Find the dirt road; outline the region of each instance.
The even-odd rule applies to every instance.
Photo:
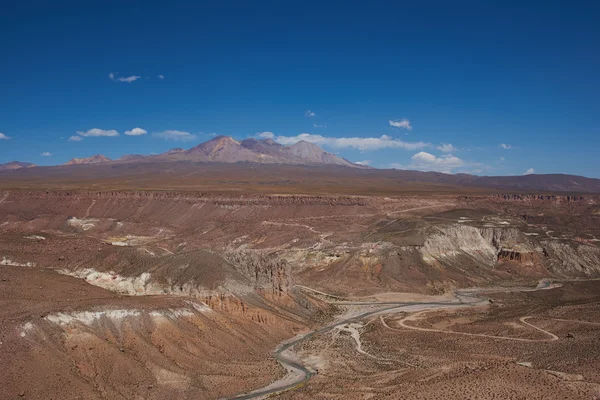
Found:
[[[559,287],[559,285],[553,285],[546,281],[541,281],[536,288],[476,288],[459,290],[454,293],[456,300],[445,302],[345,302],[344,305],[359,305],[386,306],[380,309],[368,311],[308,333],[291,341],[285,343],[277,348],[273,356],[288,372],[287,376],[278,381],[274,382],[267,387],[231,398],[237,400],[262,398],[269,395],[295,389],[308,381],[316,374],[303,365],[290,354],[289,350],[295,346],[310,339],[316,335],[330,331],[336,328],[350,323],[357,322],[371,316],[395,312],[422,312],[434,309],[469,307],[480,306],[489,304],[489,300],[478,294],[484,292],[512,292],[545,290]],[[524,321],[529,317],[523,317],[522,322],[552,336],[552,340],[559,339],[554,335]],[[307,287],[302,287],[319,294],[334,298],[339,298]],[[290,380],[290,375],[294,376]]]

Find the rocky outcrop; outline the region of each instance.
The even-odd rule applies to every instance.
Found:
[[[256,288],[271,292],[271,294],[280,296],[290,291],[294,284],[290,266],[285,259],[280,259],[269,256],[260,251],[248,250],[232,250],[225,253],[224,258],[239,272],[248,278]]]
[[[430,262],[434,259],[442,260],[461,255],[468,256],[477,262],[490,267],[503,262],[517,262],[526,265],[540,264],[541,258],[534,246],[524,236],[517,228],[479,228],[462,225],[452,225],[438,228],[438,232],[428,237],[422,249],[423,259]]]
[[[431,264],[436,262],[451,263],[459,256],[467,256],[480,265],[491,267],[501,263],[517,263],[524,266],[542,266],[548,269],[550,273],[554,273],[565,276],[590,276],[600,274],[600,249],[596,246],[569,241],[549,240],[539,241],[534,238],[525,236],[518,228],[479,228],[468,226],[459,226],[452,225],[437,228],[437,232],[429,236],[421,250],[423,260]]]
[[[493,266],[497,260],[497,249],[492,245],[491,240],[487,239],[482,235],[480,230],[474,227],[461,225],[451,225],[437,228],[437,232],[429,236],[426,240],[421,250],[424,261],[431,263],[434,260],[442,261],[460,255],[466,255],[487,266]]]
[[[543,242],[544,247],[543,251],[548,261],[549,266],[553,271],[562,275],[580,275],[591,276],[600,273],[600,248],[584,244],[578,244],[571,242],[565,242],[552,240]]]
[[[492,197],[500,198],[504,200],[527,201],[537,200],[540,201],[556,201],[573,202],[585,200],[586,198],[585,196],[577,195],[559,195],[537,194],[497,194]]]
[[[372,202],[367,198],[358,196],[328,196],[294,195],[285,196],[271,195],[250,195],[232,196],[228,194],[193,192],[128,191],[107,191],[103,192],[81,191],[7,191],[0,191],[0,197],[9,197],[13,199],[43,199],[47,201],[55,199],[61,201],[70,199],[79,201],[86,200],[116,199],[129,200],[143,199],[205,201],[217,204],[238,205],[310,205],[351,206],[366,206]]]
[[[527,251],[522,251],[518,249],[500,249],[498,253],[498,262],[514,262],[519,263],[525,265],[533,265],[541,263],[541,258],[537,252]]]

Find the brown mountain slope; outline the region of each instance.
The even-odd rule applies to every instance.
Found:
[[[290,146],[284,146],[270,139],[260,140],[249,138],[239,142],[228,136],[219,136],[186,150],[180,149],[174,149],[153,157],[148,157],[145,161],[184,161],[229,163],[244,162],[249,162],[266,164],[270,163],[300,165],[336,165],[355,168],[366,168],[324,151],[319,146],[306,142],[300,142]]]
[[[91,164],[96,164],[110,162],[111,160],[107,157],[101,154],[99,154],[86,158],[74,158],[69,161],[63,165],[70,165]]]
[[[14,170],[22,168],[27,168],[35,166],[36,165],[28,162],[11,161],[6,163],[0,164],[0,171],[10,170]]]
[[[133,155],[125,155],[114,162],[126,162],[130,164],[134,162],[172,162],[183,161],[206,162],[234,163],[241,162],[288,164],[297,165],[335,165],[361,169],[369,168],[364,166],[356,164],[325,151],[315,144],[302,141],[290,146],[284,146],[270,139],[262,140],[250,138],[240,142],[229,136],[219,136],[197,145],[187,150],[179,148],[175,148],[161,154],[146,156],[137,154]],[[102,155],[97,155],[89,158],[74,158],[63,165],[96,164],[110,162],[110,159]]]
[[[318,164],[337,165],[357,168],[359,166],[349,161],[334,155],[325,151],[318,146],[312,143],[304,141],[300,141],[289,147],[289,152],[296,157],[306,161],[311,164]]]
[[[200,158],[204,158],[208,161],[221,162],[231,162],[248,161],[255,162],[260,160],[260,156],[252,151],[242,147],[240,143],[231,137],[227,136],[218,136],[208,141],[200,144],[186,151],[187,156],[200,156]]]
[[[126,154],[128,155],[124,155],[119,158],[118,161],[132,161],[141,160],[148,157],[140,154]]]

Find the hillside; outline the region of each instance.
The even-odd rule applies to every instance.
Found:
[[[109,158],[101,154],[99,154],[91,157],[85,158],[74,158],[69,161],[63,165],[73,165],[90,164],[94,164],[105,163],[111,161]]]
[[[19,169],[22,168],[27,168],[35,166],[36,165],[28,162],[11,161],[6,163],[0,164],[0,171],[13,170]]]

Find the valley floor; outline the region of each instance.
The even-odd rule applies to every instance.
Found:
[[[493,301],[485,306],[437,309],[422,311],[396,309],[394,314],[378,314],[343,324],[300,344],[296,349],[298,359],[319,371],[309,383],[280,395],[281,399],[564,399],[591,399],[600,397],[600,290],[597,281],[567,282],[562,287],[533,292],[505,291],[485,293]]]

